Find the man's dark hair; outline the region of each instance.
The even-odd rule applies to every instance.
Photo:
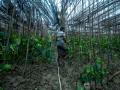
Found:
[[[64,31],[65,29],[66,28],[62,27],[61,26],[60,31]]]

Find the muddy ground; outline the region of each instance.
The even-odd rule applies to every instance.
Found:
[[[60,90],[58,78],[58,71],[57,64],[55,61],[50,64],[40,63],[42,64],[31,64],[33,65],[28,64],[26,70],[24,65],[16,65],[14,70],[10,73],[4,76],[0,77],[0,83],[4,89],[5,90]],[[86,64],[86,60],[80,61],[77,59],[67,59],[61,62],[64,64],[61,64],[60,69],[60,74],[62,86],[62,90],[77,90],[77,84],[79,81],[80,73],[83,68]],[[116,84],[111,82],[108,86],[103,86],[106,87],[99,90],[120,90],[120,76],[115,79]],[[112,69],[110,70],[114,72],[112,72],[111,75],[115,72],[120,70],[119,65],[120,67],[120,63],[117,62],[119,61],[114,61],[113,64],[114,67],[115,65],[115,69],[113,71]],[[95,89],[98,90],[100,89]]]
[[[59,90],[58,72],[57,70],[58,70],[56,62],[54,62],[50,64],[42,64],[36,65],[38,64],[34,65],[36,64],[31,65],[27,65],[27,67],[25,70],[24,65],[19,65],[15,66],[15,70],[11,73],[4,77],[2,79],[1,83],[2,83],[5,90]],[[81,70],[81,65],[78,63],[74,61],[75,62],[71,62],[71,60],[64,60],[62,65],[60,67],[60,74],[62,85],[62,89],[65,90],[76,90],[76,83],[80,75],[79,71]],[[23,71],[25,72],[23,75]]]

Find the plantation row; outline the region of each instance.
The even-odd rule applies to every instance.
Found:
[[[53,49],[51,47],[51,42],[49,38],[48,39],[44,39],[40,37],[32,35],[29,36],[25,35],[20,35],[17,33],[11,33],[10,35],[2,32],[0,34],[0,58],[1,62],[0,67],[0,72],[6,73],[7,72],[11,71],[13,64],[23,64],[27,63],[25,64],[39,63],[43,62],[44,63],[49,63],[51,62],[54,55],[53,56],[54,52]]]
[[[9,62],[10,63],[22,61],[24,62],[26,59],[27,58],[29,62],[32,62],[32,60],[40,60],[46,62],[50,62],[50,61],[52,57],[51,56],[53,55],[51,55],[53,51],[52,51],[51,47],[51,43],[49,39],[46,39],[46,40],[37,36],[32,35],[28,36],[24,35],[20,35],[16,33],[14,33],[10,34],[10,38],[9,36],[8,38],[9,35],[4,35],[6,34],[1,33],[1,41],[0,46],[2,51],[1,52],[2,60],[5,60],[5,62]]]
[[[118,36],[112,36],[111,38],[108,36],[102,36],[98,38],[99,37],[82,37],[82,36],[79,38],[71,37],[68,42],[68,48],[70,59],[73,58],[77,59],[79,63],[83,63],[84,66],[80,68],[83,68],[81,72],[80,77],[79,79],[81,83],[93,82],[99,85],[99,84],[102,85],[107,83],[107,81],[105,81],[105,77],[106,79],[110,74],[110,73],[114,74],[119,67],[119,66],[116,65],[116,63],[119,63],[120,53],[120,37]],[[80,88],[79,85],[78,88]],[[116,70],[113,69],[115,68]],[[80,90],[82,89],[77,89]]]
[[[113,59],[119,56],[120,54],[120,37],[118,36],[113,36],[110,40],[110,38],[106,36],[103,36],[99,38],[95,37],[85,38],[87,37],[82,37],[78,38],[72,37],[68,40],[68,44],[67,44],[68,46],[69,56],[72,57],[77,55],[81,60],[84,59],[82,60],[87,60],[89,61],[94,58],[94,59],[98,57],[103,57],[101,56],[110,54],[113,56],[111,56]]]

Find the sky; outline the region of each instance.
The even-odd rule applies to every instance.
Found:
[[[60,11],[61,7],[61,0],[55,0],[56,5],[58,6],[58,10]]]
[[[81,1],[77,6],[73,12],[72,9],[73,11],[74,5],[72,4],[69,8],[68,6],[67,13],[69,16],[69,17],[72,17],[78,13],[80,13],[78,12],[82,9],[80,8],[81,6]],[[56,5],[58,6],[58,9],[60,12],[61,8],[61,0],[55,0]],[[88,5],[88,0],[83,0],[87,3],[85,4]],[[70,13],[72,14],[70,15],[69,15]],[[78,2],[79,0],[76,1]],[[70,12],[72,11],[72,13]],[[76,3],[76,2],[75,1],[75,3]]]

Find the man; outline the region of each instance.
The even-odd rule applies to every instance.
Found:
[[[66,41],[65,36],[65,31],[64,33],[65,28],[63,27],[62,26],[58,32],[57,30],[57,48],[58,54],[58,58],[65,58],[66,54],[66,50],[65,45]]]

